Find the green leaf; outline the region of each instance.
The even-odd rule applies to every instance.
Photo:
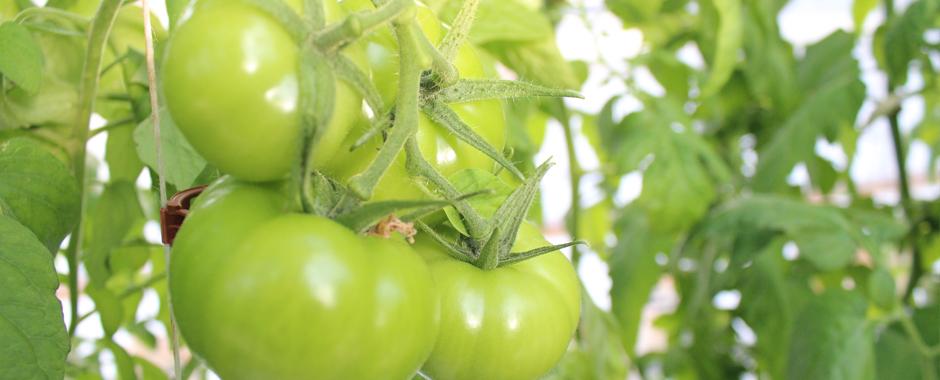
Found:
[[[105,154],[105,161],[107,162],[111,180],[115,181],[123,180],[135,182],[143,168],[143,164],[138,157],[136,147],[133,139],[134,129],[130,126],[110,130],[108,133]]]
[[[612,212],[613,206],[608,198],[592,206],[582,210],[579,218],[578,229],[578,238],[585,240],[593,251],[598,252],[602,258],[607,258],[608,254],[606,239],[608,234],[612,231]]]
[[[465,194],[486,190],[491,192],[472,197],[466,201],[485,218],[491,218],[512,192],[512,188],[495,175],[485,170],[468,168],[455,173],[448,178],[458,192]],[[462,234],[470,236],[457,210],[451,206],[444,209],[447,218],[451,225]]]
[[[853,3],[852,12],[854,24],[855,33],[861,33],[864,22],[868,15],[878,4],[878,0],[854,0]]]
[[[664,99],[653,99],[645,110],[628,115],[617,125],[599,123],[600,137],[619,173],[626,173],[637,170],[643,170],[643,183],[640,197],[636,201],[649,215],[652,229],[678,231],[688,227],[706,213],[710,204],[716,197],[716,182],[730,177],[728,169],[712,147],[690,128],[682,110],[676,105]]]
[[[717,44],[711,62],[711,66],[707,81],[702,87],[701,97],[706,98],[711,96],[718,92],[729,79],[738,61],[738,53],[742,45],[742,21],[740,0],[713,0],[714,5],[717,10],[720,20],[717,33]]]
[[[778,238],[766,246],[759,256],[754,259],[753,265],[742,273],[742,280],[739,285],[741,293],[740,311],[742,319],[753,328],[757,338],[755,350],[758,363],[770,373],[772,378],[784,378],[787,364],[787,351],[796,311],[796,305],[784,269],[783,258],[780,254],[784,241]]]
[[[172,32],[176,27],[184,13],[186,7],[190,2],[186,0],[166,0],[166,7],[169,20],[169,27]]]
[[[126,350],[118,344],[110,340],[106,342],[106,347],[112,352],[117,369],[117,379],[122,380],[136,380],[137,378],[133,358],[128,354]]]
[[[78,96],[75,86],[55,80],[44,80],[38,93],[30,96],[25,90],[15,88],[0,98],[0,130],[8,128],[20,128],[35,125],[62,125],[74,120],[75,109],[78,102]]]
[[[787,371],[787,378],[805,380],[823,379],[827,380],[842,379],[874,379],[873,335],[872,327],[867,324],[865,318],[866,305],[864,299],[855,293],[838,290],[830,290],[810,301],[799,315],[795,323],[796,328],[792,332]]]
[[[38,238],[50,252],[56,253],[62,240],[78,221],[80,202],[79,187],[74,178],[64,164],[42,148],[37,142],[29,139],[14,139],[0,144],[0,196],[5,202],[16,219],[35,233]]]
[[[83,261],[92,283],[102,287],[113,272],[108,265],[109,257],[114,249],[120,247],[132,233],[139,233],[140,227],[143,220],[143,213],[135,186],[132,182],[121,181],[108,184],[89,212],[86,230],[86,250]]]
[[[886,68],[890,82],[897,87],[907,82],[908,68],[911,62],[922,54],[921,49],[925,43],[923,36],[924,32],[929,28],[934,20],[938,6],[936,0],[917,0],[908,7],[903,14],[888,23],[885,33],[883,46]]]
[[[169,379],[168,375],[164,371],[164,370],[152,363],[146,359],[139,357],[134,357],[134,361],[139,369],[140,368],[142,376],[141,379],[144,380],[165,380]],[[188,377],[186,377],[179,377],[184,379]]]
[[[705,224],[705,233],[714,238],[733,236],[737,234],[753,234],[757,231],[766,231],[780,233],[795,241],[799,248],[800,258],[811,262],[819,269],[825,271],[841,268],[852,262],[856,249],[863,243],[862,229],[849,221],[838,208],[818,206],[780,196],[756,195],[729,202],[715,212]],[[752,255],[756,252],[735,252],[734,255]]]
[[[824,136],[833,140],[843,125],[853,125],[858,111],[865,96],[865,85],[861,82],[858,66],[851,53],[855,43],[852,35],[844,32],[835,32],[822,41],[808,48],[806,57],[798,65],[798,81],[803,92],[806,96],[802,102],[776,130],[766,143],[759,149],[759,157],[756,174],[753,179],[753,185],[756,190],[764,192],[777,191],[784,189],[788,175],[797,162],[809,160],[814,157],[816,139]]]
[[[101,324],[107,338],[112,337],[116,331],[120,328],[123,323],[124,312],[122,303],[120,298],[109,289],[92,284],[85,288],[85,293],[92,298],[101,321]]]
[[[893,328],[886,329],[879,335],[875,344],[875,364],[878,379],[926,379],[923,369],[923,359],[921,354],[907,335]]]
[[[42,78],[43,55],[41,49],[26,27],[12,22],[5,22],[0,25],[0,74],[31,94],[36,93],[39,89]]]
[[[869,275],[867,283],[868,295],[869,299],[876,305],[885,310],[890,310],[894,307],[896,298],[896,285],[894,279],[888,271],[881,268],[873,270]]]
[[[642,311],[649,298],[650,292],[659,279],[663,269],[656,261],[656,255],[669,253],[675,240],[674,236],[652,230],[640,210],[632,207],[627,209],[618,224],[618,244],[614,247],[610,261],[610,276],[613,284],[610,291],[613,313],[621,328],[621,341],[628,354],[633,355]]]
[[[66,355],[69,351],[69,338],[65,328],[61,306],[55,294],[58,283],[51,256],[36,236],[25,227],[7,216],[0,216],[0,286],[0,343],[0,379],[63,379]]]
[[[665,90],[665,96],[673,98],[682,103],[688,99],[690,87],[690,77],[692,73],[691,68],[681,61],[671,52],[660,50],[655,50],[649,53],[647,67],[655,78]]]
[[[167,182],[180,189],[184,189],[192,186],[195,180],[205,168],[207,163],[186,140],[173,121],[169,113],[165,108],[161,108],[160,113],[161,148],[165,171],[164,176]],[[158,171],[156,149],[154,141],[154,130],[149,117],[134,130],[134,140],[137,145],[137,153],[141,160],[154,171]]]
[[[653,19],[659,13],[663,6],[664,0],[606,0],[605,3],[608,9],[621,19],[626,26],[641,24],[648,22]]]

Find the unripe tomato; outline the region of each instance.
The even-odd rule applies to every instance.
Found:
[[[171,298],[181,333],[193,351],[224,379],[410,379],[429,355],[437,335],[438,315],[437,299],[429,270],[423,260],[403,242],[357,235],[329,219],[311,215],[284,213],[284,198],[276,188],[226,179],[208,189],[183,225],[172,249],[170,286]]]
[[[578,324],[580,313],[580,285],[572,265],[562,253],[554,252],[492,270],[483,270],[447,255],[439,245],[426,239],[420,239],[414,247],[428,262],[441,298],[441,321],[440,332],[434,350],[422,370],[433,379],[454,380],[490,379],[495,380],[527,380],[536,379],[548,372],[563,355]],[[513,250],[524,251],[548,245],[535,226],[523,224]]]
[[[191,16],[181,22],[169,42],[163,68],[163,82],[168,108],[175,122],[187,139],[206,160],[223,171],[243,180],[264,181],[284,178],[299,157],[301,129],[298,109],[299,93],[297,73],[299,63],[297,43],[283,26],[263,12],[249,5],[234,1],[202,0],[194,7]],[[313,151],[315,157],[330,157],[348,133],[350,128],[362,118],[360,96],[343,82],[337,81],[334,113],[325,134]],[[335,2],[326,1],[328,19],[339,19],[343,14]],[[348,53],[359,61],[363,59],[353,50]],[[300,2],[293,2],[296,10]]]

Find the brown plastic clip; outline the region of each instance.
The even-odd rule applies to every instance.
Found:
[[[188,214],[192,199],[200,195],[207,186],[203,185],[184,190],[177,193],[167,201],[167,205],[160,210],[162,238],[164,244],[171,245],[178,231]]]

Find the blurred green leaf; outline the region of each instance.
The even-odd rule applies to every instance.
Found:
[[[742,43],[742,21],[740,0],[712,0],[720,19],[717,34],[717,44],[712,57],[709,75],[701,90],[701,97],[707,98],[717,93],[730,77],[732,72],[737,64],[739,53]]]
[[[137,179],[140,173],[143,168],[143,164],[138,157],[135,143],[133,137],[134,132],[133,125],[110,130],[108,133],[105,154],[105,159],[108,164],[109,173],[112,181],[124,180],[133,182]]]
[[[608,235],[612,230],[613,206],[610,200],[603,200],[592,206],[582,210],[580,215],[578,227],[578,238],[586,241],[592,250],[598,253],[602,258],[606,259],[609,254],[606,241]]]
[[[30,94],[34,94],[39,90],[42,74],[43,58],[41,48],[31,35],[28,29],[22,25],[11,22],[0,23],[0,73],[5,78],[13,82]]]
[[[831,290],[809,301],[797,318],[792,332],[787,371],[787,378],[804,380],[825,379],[873,379],[875,375],[874,362],[874,343],[872,327],[865,321],[866,302],[858,294],[839,290]]]
[[[894,307],[896,299],[896,289],[895,280],[888,271],[882,268],[879,268],[872,271],[869,275],[867,283],[868,292],[868,296],[872,303],[885,310],[890,310]]]
[[[0,379],[55,379],[64,377],[65,358],[69,350],[69,339],[63,320],[62,307],[55,294],[58,283],[51,256],[48,251],[32,232],[12,218],[0,215],[0,290],[0,346]]]
[[[618,244],[614,247],[610,260],[610,276],[612,280],[611,294],[612,310],[621,328],[621,341],[628,354],[633,355],[643,308],[647,303],[651,291],[658,281],[664,269],[656,261],[657,254],[668,255],[675,241],[675,236],[652,229],[640,210],[630,207],[617,224]]]
[[[626,27],[647,22],[652,19],[659,13],[663,5],[664,0],[606,0],[605,3],[609,9],[623,21]]]
[[[85,288],[85,293],[94,301],[96,310],[106,337],[110,339],[121,326],[123,324],[124,312],[122,303],[119,297],[107,288],[91,284]]]
[[[893,20],[887,25],[882,46],[876,45],[884,50],[886,69],[890,82],[895,86],[900,86],[907,82],[908,70],[911,61],[923,54],[920,50],[925,43],[923,36],[924,32],[931,26],[937,14],[938,5],[936,0],[917,0],[907,7],[903,14]]]
[[[112,352],[117,369],[117,380],[136,380],[137,377],[133,359],[122,346],[110,340],[106,342],[107,348]]]
[[[816,140],[822,136],[832,140],[837,136],[841,126],[854,123],[858,110],[865,96],[865,88],[861,81],[858,66],[851,54],[854,44],[853,36],[844,32],[835,32],[822,41],[809,47],[806,56],[798,65],[797,79],[803,92],[806,96],[802,102],[759,150],[759,159],[753,185],[756,190],[764,192],[778,191],[786,187],[786,178],[796,163],[812,159],[814,155]]]
[[[637,170],[643,171],[643,182],[640,196],[636,201],[649,215],[651,229],[677,231],[688,227],[703,215],[717,195],[716,183],[728,178],[730,174],[726,166],[710,145],[690,128],[681,108],[663,99],[653,99],[645,110],[628,115],[617,125],[599,123],[601,139],[621,174]]]
[[[882,379],[927,379],[923,370],[923,358],[911,340],[902,332],[889,328],[880,333],[875,344],[875,366],[877,370],[877,378]]]
[[[165,166],[164,179],[179,189],[184,189],[190,187],[207,166],[206,162],[186,140],[173,121],[168,111],[164,107],[160,111],[160,123],[162,156]],[[137,145],[137,153],[141,160],[153,170],[157,172],[156,146],[154,142],[154,133],[151,121],[149,117],[134,130],[134,140]]]
[[[839,269],[852,262],[857,248],[862,245],[863,240],[861,228],[853,224],[837,209],[832,207],[812,205],[801,201],[779,196],[757,195],[735,200],[724,205],[705,222],[705,234],[714,237],[726,237],[741,233],[753,233],[757,231],[767,231],[784,234],[788,239],[794,240],[800,249],[799,254],[801,259],[807,260],[823,271]],[[752,255],[758,252],[744,253]]]
[[[134,183],[123,181],[108,184],[90,209],[86,226],[86,250],[83,261],[93,284],[103,287],[113,270],[108,266],[109,257],[114,249],[122,245],[131,234],[141,232],[134,227],[140,227],[143,214]]]
[[[878,0],[854,0],[853,3],[852,11],[855,33],[861,33],[864,22],[868,15],[878,4]]]

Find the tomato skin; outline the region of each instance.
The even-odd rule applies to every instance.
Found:
[[[420,240],[414,247],[428,262],[441,298],[441,320],[440,333],[433,352],[423,368],[423,372],[435,379],[458,380],[468,379],[525,380],[535,379],[547,373],[563,355],[577,326],[580,314],[580,286],[574,269],[565,256],[558,251],[507,266],[487,271],[449,257],[440,246],[426,240]],[[548,244],[533,225],[523,225],[513,251],[524,251]]]
[[[293,163],[299,159],[300,118],[299,113],[298,46],[287,31],[272,18],[249,5],[229,1],[203,0],[196,4],[190,17],[182,21],[168,44],[163,69],[163,82],[169,111],[177,125],[187,139],[209,163],[242,180],[267,181],[286,177]],[[337,81],[334,113],[329,125],[313,154],[316,158],[331,157],[351,128],[362,120],[361,97],[343,82]],[[327,18],[336,19],[343,15],[337,3],[327,2]],[[350,51],[349,55],[358,63],[364,59],[361,52]],[[295,9],[299,9],[299,2],[291,2]]]
[[[423,113],[419,113],[419,124],[416,138],[424,157],[446,176],[465,168],[476,168],[491,171],[497,166],[493,160],[457,138],[449,131],[431,121]],[[381,28],[357,44],[365,50],[374,84],[387,105],[393,104],[398,90],[399,62],[397,42],[390,28]],[[505,146],[507,131],[506,122],[501,103],[495,100],[487,100],[449,105],[463,121],[497,149],[501,149]],[[407,173],[404,154],[400,154],[378,184],[373,195],[373,200],[408,199],[425,197],[421,189]],[[344,153],[343,159],[316,163],[318,168],[329,175],[344,180],[364,170],[382,145],[380,139],[375,139],[351,153]],[[465,44],[459,51],[455,64],[462,78],[491,78],[481,61],[480,53],[469,44]],[[422,30],[432,43],[438,43],[444,36],[442,24],[428,7],[419,4],[417,11],[417,20]],[[375,8],[369,2],[361,0],[347,0],[342,3],[352,12]],[[359,126],[359,133],[352,133],[344,145],[349,147],[368,126]]]
[[[311,215],[284,213],[282,192],[269,186],[228,180],[228,187],[213,185],[187,218],[175,242],[171,259],[170,291],[180,331],[194,352],[201,356],[224,379],[304,379],[314,375],[319,379],[410,379],[430,353],[437,335],[438,315],[437,298],[429,270],[421,258],[403,242],[359,236],[329,219]]]

